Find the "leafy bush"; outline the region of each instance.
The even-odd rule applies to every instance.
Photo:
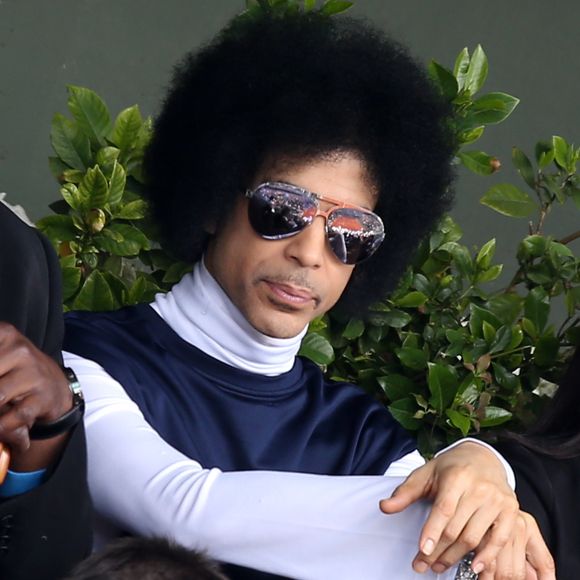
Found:
[[[512,218],[530,218],[529,230],[517,248],[518,268],[507,287],[496,291],[488,285],[499,277],[504,266],[492,262],[497,241],[493,238],[474,252],[461,243],[462,229],[448,216],[422,245],[395,293],[373,307],[368,319],[344,318],[336,311],[312,322],[300,352],[321,365],[332,378],[354,382],[383,401],[402,425],[416,432],[422,452],[428,455],[442,444],[467,434],[507,424],[516,428],[532,420],[544,395],[553,391],[571,346],[580,345],[580,262],[568,246],[580,231],[557,240],[543,234],[545,220],[553,210],[572,203],[580,210],[580,185],[576,170],[580,151],[560,137],[536,145],[532,162],[524,152],[514,147],[512,159],[527,189],[506,183],[491,187],[481,199],[481,204]],[[159,245],[156,234],[146,218],[146,202],[140,197],[143,181],[140,163],[152,130],[150,119],[143,119],[137,106],[126,108],[113,120],[102,98],[86,88],[69,86],[68,106],[72,119],[56,114],[52,122],[51,141],[56,154],[49,163],[61,186],[62,199],[51,206],[56,213],[37,222],[57,248],[63,272],[65,309],[105,310],[152,299],[155,292],[167,290],[188,268],[172,259]],[[470,54],[466,48],[460,53],[452,71],[433,61],[429,66],[430,76],[455,109],[453,128],[461,142],[456,161],[482,176],[499,170],[499,160],[481,151],[466,149],[480,138],[487,126],[505,121],[517,105],[518,99],[502,92],[478,95],[487,77],[488,61],[480,45]],[[248,2],[243,18],[264,9],[283,14],[293,10],[319,10],[328,15],[345,10],[353,3],[327,0],[318,9],[314,1],[264,0]],[[551,304],[563,296],[568,316],[557,329],[550,321]]]

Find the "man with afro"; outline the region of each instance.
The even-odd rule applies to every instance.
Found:
[[[530,530],[523,529],[503,460],[481,443],[468,440],[423,465],[413,440],[383,407],[354,385],[329,381],[314,363],[296,356],[309,323],[335,306],[361,318],[370,305],[393,289],[416,247],[450,205],[451,163],[456,147],[449,125],[450,110],[406,51],[365,21],[302,12],[282,17],[265,13],[234,21],[206,46],[189,56],[178,66],[146,156],[145,165],[151,214],[168,249],[194,268],[167,295],[158,295],[154,302],[111,313],[71,313],[67,319],[67,364],[75,369],[85,391],[90,485],[103,533],[114,528],[137,535],[165,535],[188,547],[202,548],[221,561],[297,578],[408,578],[414,570],[453,579],[457,560],[479,546],[471,567],[492,577],[497,555],[510,562],[495,577],[512,577],[512,556],[520,571]],[[416,467],[394,497],[378,505]],[[419,501],[423,497],[434,500],[433,509]]]

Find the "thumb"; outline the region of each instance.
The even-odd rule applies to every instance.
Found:
[[[432,473],[431,462],[417,469],[410,474],[403,483],[396,488],[390,498],[383,499],[378,503],[381,511],[388,514],[397,513],[403,510],[416,501],[424,497],[428,488]]]

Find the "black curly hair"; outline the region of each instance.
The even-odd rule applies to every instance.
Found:
[[[403,48],[365,21],[309,13],[282,17],[265,14],[252,18],[236,19],[207,46],[189,55],[178,66],[145,157],[145,173],[148,181],[147,198],[166,247],[182,260],[198,261],[208,241],[207,224],[217,223],[225,208],[233,208],[235,199],[248,188],[267,159],[310,161],[342,151],[355,152],[363,162],[379,196],[375,210],[385,222],[386,239],[371,259],[357,266],[339,304],[341,310],[362,315],[370,305],[392,290],[418,244],[450,205],[451,163],[456,144],[449,122],[451,112],[420,67]]]

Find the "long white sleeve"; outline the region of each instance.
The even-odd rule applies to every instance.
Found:
[[[217,469],[206,469],[170,446],[153,430],[119,384],[94,362],[67,354],[66,364],[73,367],[82,384],[85,395],[90,487],[97,512],[121,529],[143,535],[166,535],[187,546],[205,549],[216,559],[303,579],[396,579],[419,578],[411,569],[411,562],[417,550],[418,536],[428,510],[428,504],[417,504],[397,515],[386,516],[378,510],[379,499],[389,496],[402,477],[345,477],[257,471],[223,473]],[[424,578],[453,578],[452,570],[445,575],[425,574]]]

